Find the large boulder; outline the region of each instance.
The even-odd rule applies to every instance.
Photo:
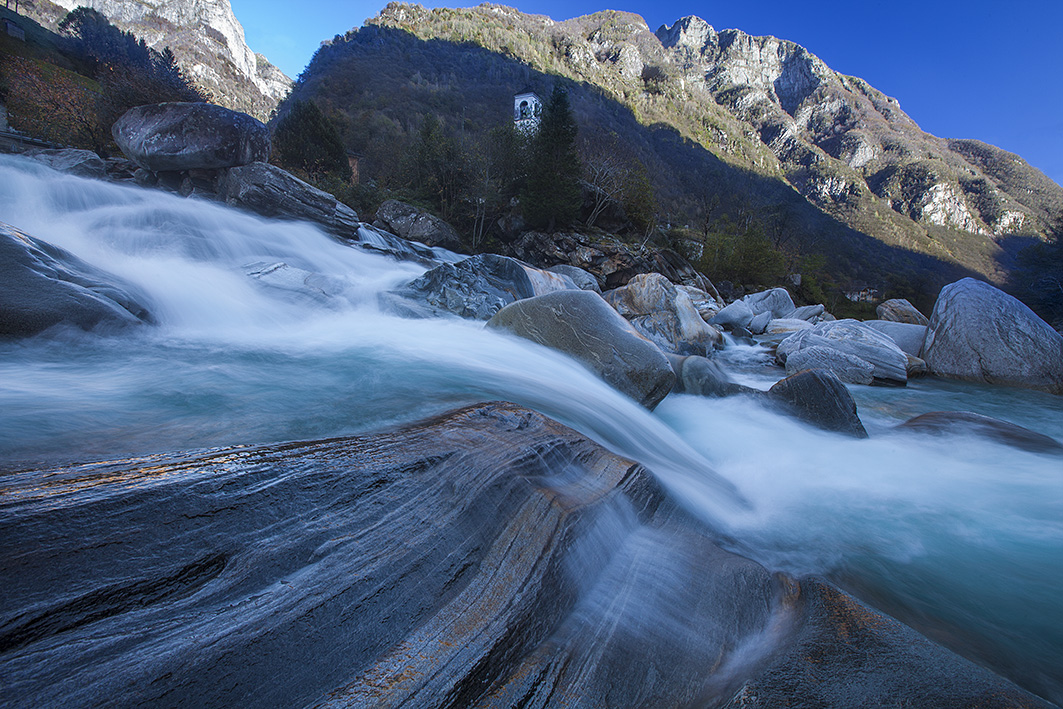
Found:
[[[107,163],[93,151],[68,148],[64,149],[33,150],[23,154],[56,170],[84,177],[103,179],[107,174]]]
[[[600,285],[594,275],[587,271],[578,267],[565,264],[557,264],[545,270],[565,276],[571,279],[577,287],[583,290],[589,290],[601,294],[601,290]]]
[[[865,361],[873,366],[873,383],[880,384],[906,385],[908,357],[891,338],[858,321],[847,319],[833,322],[822,322],[794,333],[781,342],[776,351],[776,359],[784,366],[791,354],[816,346],[837,350]]]
[[[681,292],[661,274],[649,273],[636,275],[624,286],[607,292],[602,296],[642,334],[666,351],[678,354],[709,354],[721,341],[721,335],[719,331],[705,322],[686,292]]]
[[[417,425],[353,438],[236,448],[58,468],[42,473],[3,476],[5,511],[0,520],[4,591],[0,596],[0,674],[4,679],[4,705],[23,707],[142,706],[165,707],[651,707],[1045,707],[1049,705],[822,582],[773,572],[716,544],[719,534],[675,502],[648,471],[539,414],[507,403],[473,405]]]
[[[725,328],[732,330],[736,328],[748,328],[755,315],[749,305],[743,301],[738,300],[729,304],[717,312],[709,321],[710,324],[718,325]]]
[[[811,346],[799,350],[788,355],[785,364],[787,374],[792,375],[807,369],[820,369],[828,371],[843,382],[864,385],[869,385],[873,382],[874,366],[860,358],[831,347]]]
[[[153,172],[227,168],[269,159],[271,148],[270,132],[264,124],[248,115],[208,103],[162,103],[135,107],[126,112],[112,127],[112,134],[118,146],[129,159]]]
[[[639,334],[634,327],[601,297],[591,291],[573,290],[552,293],[515,302],[501,309],[486,323],[489,328],[502,329],[574,357],[615,388],[652,410],[671,391],[675,378],[668,361],[659,348]]]
[[[391,199],[382,203],[376,211],[376,225],[405,239],[423,243],[429,246],[438,246],[452,250],[459,250],[463,247],[461,238],[455,229],[446,222],[427,211],[397,200]]]
[[[218,197],[227,203],[266,217],[291,219],[316,223],[327,231],[338,236],[350,238],[357,233],[359,226],[358,216],[351,208],[339,201],[332,195],[310,185],[278,167],[262,162],[253,163],[229,169],[218,180]]]
[[[907,299],[891,299],[883,302],[876,307],[876,313],[879,320],[927,326],[929,322],[928,318],[921,313]]]
[[[745,296],[743,300],[751,309],[754,315],[767,311],[771,312],[773,318],[787,318],[795,311],[796,307],[788,291],[783,288],[774,288],[766,291]]]
[[[1063,395],[1063,337],[1021,302],[987,283],[969,277],[942,288],[931,316],[922,355],[931,373],[938,376],[1034,389]]]
[[[427,267],[435,267],[445,262],[456,263],[469,257],[454,253],[438,247],[429,247],[421,243],[407,240],[368,224],[362,222],[353,234],[344,237],[346,241],[365,250],[388,255],[398,260],[417,262]]]
[[[687,356],[665,353],[676,377],[672,392],[711,397],[722,397],[740,394],[749,394],[760,393],[756,390],[734,382],[720,364],[709,358],[694,355]]]
[[[867,438],[867,434],[859,418],[856,404],[846,387],[836,376],[822,369],[810,369],[793,374],[773,385],[767,393],[768,399],[799,419],[825,430],[842,433],[859,438]]]
[[[966,411],[929,412],[912,418],[896,427],[895,430],[935,434],[974,435],[1022,450],[1037,453],[1063,455],[1063,445],[1055,439],[1009,422]]]
[[[381,304],[396,314],[411,317],[432,317],[447,313],[469,319],[488,320],[505,306],[518,300],[563,290],[577,290],[576,286],[565,276],[536,269],[515,259],[493,254],[481,254],[453,263],[444,263],[430,270],[411,282],[382,296]]]
[[[913,357],[919,357],[922,350],[927,331],[927,326],[905,322],[882,320],[864,320],[864,324],[889,337],[907,354]]]
[[[87,330],[110,330],[153,321],[152,316],[133,294],[133,288],[119,279],[86,263],[67,251],[30,236],[8,225],[0,223],[0,337],[22,337],[34,335],[54,326],[64,324]]]

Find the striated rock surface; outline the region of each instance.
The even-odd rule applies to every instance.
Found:
[[[488,327],[502,329],[574,357],[612,386],[652,410],[671,390],[676,378],[664,354],[652,343],[641,335],[600,296],[590,291],[573,290],[552,293],[515,302],[499,311],[487,322]]]
[[[817,369],[829,372],[843,382],[854,384],[869,385],[873,382],[875,369],[872,364],[854,355],[829,347],[817,345],[803,348],[788,355],[785,363],[787,375],[792,375],[804,370]]]
[[[723,367],[711,359],[695,355],[687,356],[665,353],[676,377],[672,392],[712,397],[721,397],[739,394],[760,394],[757,390],[733,382]]]
[[[796,309],[791,296],[785,288],[774,288],[761,292],[745,296],[743,300],[750,308],[755,315],[770,311],[772,319],[789,318]]]
[[[112,127],[112,134],[120,149],[131,160],[150,171],[210,170],[245,165],[256,161],[265,162],[270,157],[271,143],[269,131],[264,124],[248,115],[207,103],[175,103],[138,106],[126,112]]]
[[[678,354],[707,355],[721,342],[721,333],[704,321],[687,293],[680,291],[661,274],[649,273],[636,275],[625,286],[603,293],[605,300],[634,325],[635,329],[666,351]]]
[[[1063,395],[1063,337],[1017,299],[984,282],[966,278],[942,288],[931,316],[922,355],[931,373],[939,376],[1035,389]]]
[[[6,587],[0,598],[0,662],[5,700],[19,706],[152,706],[454,707],[459,706],[750,706],[745,697],[758,696],[768,706],[784,706],[796,697],[819,706],[917,706],[1045,707],[1044,703],[815,579],[792,579],[719,548],[714,533],[675,505],[645,470],[538,414],[507,403],[475,405],[402,430],[350,438],[147,458],[4,475],[0,494],[0,559]]]
[[[886,320],[867,320],[864,324],[887,336],[893,340],[903,352],[913,357],[919,357],[923,346],[927,331],[927,326],[912,323]]]
[[[461,236],[451,226],[441,219],[424,210],[391,198],[382,203],[375,214],[380,227],[405,239],[423,243],[429,246],[438,246],[453,250],[460,250],[462,246]]]
[[[264,162],[255,162],[229,169],[219,178],[217,196],[229,205],[236,206],[266,217],[276,217],[314,222],[335,235],[350,238],[357,232],[360,226],[357,213],[330,194],[311,186],[282,169]]]
[[[823,322],[794,333],[781,342],[776,353],[778,361],[785,365],[789,356],[804,349],[817,346],[833,349],[868,362],[873,368],[874,383],[905,385],[908,357],[891,339],[865,324],[848,319],[833,322]]]
[[[68,325],[87,330],[112,330],[154,321],[152,316],[133,293],[132,287],[114,276],[86,263],[69,252],[26,234],[8,225],[0,223],[0,337],[23,337],[35,335],[57,325]]]
[[[879,320],[913,324],[927,326],[930,320],[920,312],[907,299],[891,299],[883,302],[876,307],[876,313]]]

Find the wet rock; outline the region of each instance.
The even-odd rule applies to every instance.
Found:
[[[744,296],[743,300],[750,308],[755,315],[767,311],[771,312],[773,318],[785,318],[795,311],[796,307],[788,291],[783,288],[774,288],[769,290]]]
[[[742,328],[748,328],[754,316],[753,312],[749,305],[743,301],[738,300],[733,302],[722,309],[710,320],[710,324],[718,325],[727,329]]]
[[[576,289],[575,284],[565,276],[536,269],[511,258],[490,254],[480,254],[455,263],[444,263],[430,270],[418,278],[386,295],[384,300],[395,313],[417,315],[414,310],[403,311],[397,297],[411,302],[415,308],[419,305],[427,306],[422,316],[436,316],[447,313],[470,319],[488,320],[505,306],[518,300],[563,290]]]
[[[879,320],[913,324],[925,326],[929,324],[928,318],[921,313],[907,299],[891,299],[883,302],[876,307],[876,313]]]
[[[152,316],[133,294],[134,289],[116,277],[86,263],[69,252],[26,234],[8,225],[0,223],[0,337],[24,337],[37,334],[57,325],[70,325],[85,330],[104,331],[153,322]]]
[[[766,310],[759,313],[753,317],[748,326],[749,331],[756,336],[764,333],[769,323],[774,318],[770,310]]]
[[[574,357],[612,386],[652,410],[671,391],[675,377],[664,354],[652,343],[640,335],[633,326],[601,297],[591,291],[573,290],[552,293],[512,303],[495,314],[486,325],[492,328],[502,329]]]
[[[787,412],[799,419],[825,430],[842,433],[859,438],[867,438],[867,434],[858,416],[856,404],[845,385],[832,373],[822,369],[809,369],[791,375],[772,386],[767,393],[768,399],[783,407]]]
[[[546,269],[550,272],[569,277],[577,287],[583,290],[589,290],[601,294],[601,289],[597,280],[591,273],[581,268],[565,264],[559,264]]]
[[[907,380],[907,356],[891,339],[865,324],[847,319],[834,322],[823,322],[790,335],[779,346],[776,353],[777,360],[785,365],[789,356],[803,349],[815,346],[830,348],[866,361],[874,367],[874,383],[904,385]]]
[[[218,197],[230,205],[239,207],[263,216],[313,222],[334,235],[348,237],[356,233],[359,227],[358,215],[349,207],[330,194],[311,186],[282,169],[264,162],[255,162],[227,170],[218,180]]]
[[[428,246],[438,246],[452,250],[460,250],[463,246],[460,235],[448,223],[426,211],[394,199],[383,202],[377,210],[376,217],[380,227],[405,239],[422,243]]]
[[[710,321],[723,307],[722,302],[712,292],[691,286],[679,284],[675,287],[679,291],[687,294],[698,313],[706,322]]]
[[[984,282],[966,278],[942,288],[931,316],[922,356],[933,375],[1034,389],[1063,395],[1063,337],[1017,299]]]
[[[1050,437],[1011,423],[971,412],[961,411],[948,411],[946,412],[931,412],[914,417],[896,427],[897,431],[908,431],[938,434],[968,434],[986,438],[1019,449],[1031,452],[1063,455],[1063,444]]]
[[[259,262],[245,266],[248,276],[265,287],[287,292],[302,300],[327,305],[340,305],[352,302],[346,296],[349,286],[345,281],[295,267],[283,262]]]
[[[742,394],[760,394],[757,390],[733,382],[725,370],[716,362],[708,358],[694,355],[687,356],[665,353],[676,377],[672,392],[711,397],[721,397]]]
[[[929,369],[926,364],[925,361],[918,357],[913,356],[909,354],[906,368],[908,379],[919,377],[929,374]]]
[[[365,223],[361,223],[355,233],[344,237],[344,240],[366,250],[384,254],[403,261],[413,261],[429,267],[435,267],[445,262],[454,263],[464,260],[467,256],[447,251],[438,247],[429,247],[418,242],[409,241]]]
[[[164,103],[134,107],[117,120],[112,128],[112,135],[124,154],[139,165],[154,172],[226,168],[268,161],[271,150],[270,132],[264,124],[248,115],[208,103]]]
[[[687,294],[680,291],[660,273],[638,274],[624,286],[604,293],[605,300],[634,325],[635,329],[666,351],[678,354],[693,354],[704,355],[712,351],[722,340],[721,333],[704,321]]]
[[[23,154],[56,170],[84,177],[103,179],[106,175],[107,164],[93,151],[69,148],[65,149],[33,150]]]
[[[907,354],[914,357],[919,357],[927,331],[926,326],[904,322],[880,320],[864,321],[864,324],[889,337]]]
[[[825,314],[825,307],[821,304],[814,305],[802,306],[797,308],[786,317],[792,319],[804,320],[815,324]]]
[[[717,547],[717,534],[676,504],[647,471],[547,418],[509,403],[474,405],[400,430],[349,438],[172,455],[5,475],[0,490],[0,557],[6,586],[0,597],[0,664],[6,702],[19,706],[121,706],[219,706],[428,707],[485,706],[749,706],[751,696],[767,707],[793,705],[795,696],[809,706],[1047,707],[1044,703],[994,675],[934,645],[918,634],[814,579],[792,579]]]
[[[811,346],[790,354],[786,360],[786,368],[787,374],[792,374],[809,369],[820,369],[828,371],[843,382],[864,385],[870,385],[873,381],[874,367],[867,361],[833,348],[820,346]]]

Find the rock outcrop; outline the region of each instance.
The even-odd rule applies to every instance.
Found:
[[[152,316],[133,294],[133,288],[119,279],[88,264],[67,251],[30,236],[8,225],[0,223],[0,337],[24,337],[34,335],[56,326],[67,325],[86,330],[108,331],[153,322]]]
[[[109,462],[48,471],[48,486],[39,485],[39,472],[4,476],[0,538],[6,591],[0,597],[0,664],[6,700],[21,706],[83,706],[106,701],[120,706],[572,706],[748,706],[752,695],[764,706],[784,706],[798,696],[807,706],[914,706],[1047,707],[1045,703],[815,579],[795,579],[723,550],[713,542],[716,534],[672,502],[650,473],[541,415],[509,404],[483,404],[446,414],[423,424],[361,437]]]
[[[515,302],[498,311],[487,323],[488,327],[501,329],[562,352],[578,360],[612,386],[652,410],[672,390],[675,376],[664,354],[653,344],[642,336],[600,296],[590,291],[572,290],[557,292]]]
[[[461,237],[448,223],[424,210],[394,199],[384,201],[377,210],[375,225],[402,238],[432,246],[438,246],[452,250],[459,250],[463,247]]]
[[[154,172],[222,169],[270,159],[271,136],[265,125],[249,115],[207,103],[164,103],[139,106],[131,109],[116,121],[111,133],[122,152],[138,165]]]
[[[940,376],[1041,390],[1063,395],[1063,337],[1017,299],[984,282],[966,278],[942,288],[931,316],[922,355],[931,373]]]
[[[876,313],[879,320],[913,324],[927,326],[930,320],[920,312],[907,299],[890,299],[876,306]]]
[[[721,343],[721,333],[705,322],[686,292],[681,292],[661,274],[649,273],[636,275],[625,286],[603,293],[605,300],[634,325],[635,329],[667,352],[688,355],[707,355]]]

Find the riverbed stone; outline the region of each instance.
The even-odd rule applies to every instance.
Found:
[[[517,301],[499,310],[487,323],[487,327],[504,330],[567,354],[578,360],[615,388],[652,410],[671,390],[676,378],[667,359],[658,347],[638,333],[633,326],[600,296],[592,292],[577,289],[557,292]]]
[[[108,332],[155,321],[133,287],[117,277],[87,263],[65,250],[29,235],[9,225],[0,223],[0,337],[25,337],[35,335],[55,326],[66,325],[99,332]]]
[[[712,359],[695,355],[688,356],[665,353],[676,377],[672,392],[711,397],[722,397],[740,394],[760,394],[757,390],[734,382],[722,366]]]
[[[724,307],[709,320],[710,324],[718,325],[731,330],[735,328],[748,328],[755,314],[747,303],[738,299]]]
[[[992,440],[1018,449],[1036,453],[1045,453],[1055,455],[1063,455],[1063,444],[1053,438],[1012,423],[968,411],[945,411],[927,413],[912,418],[896,427],[897,431],[907,431],[937,434],[961,434],[974,435]]]
[[[803,349],[815,346],[831,348],[866,361],[874,367],[874,383],[881,384],[904,385],[907,381],[907,356],[889,337],[858,321],[848,319],[832,322],[822,322],[790,335],[777,348],[776,357],[779,362],[785,365],[789,356]]]
[[[825,430],[842,433],[858,438],[868,438],[867,433],[858,415],[857,406],[848,390],[838,377],[825,369],[808,369],[791,375],[772,386],[767,393],[767,397],[797,418]]]
[[[927,326],[905,322],[882,320],[864,320],[864,324],[889,337],[907,354],[916,357],[920,356],[927,331]]]
[[[1063,395],[1063,337],[1020,301],[987,283],[970,278],[965,278],[943,288],[936,302],[929,324],[922,355],[932,374],[944,377],[1034,389]]]
[[[99,155],[92,151],[80,149],[66,148],[60,149],[33,150],[23,154],[56,170],[84,177],[103,179],[107,173],[107,165]]]
[[[595,276],[589,272],[581,268],[566,264],[557,264],[545,270],[570,278],[577,287],[583,290],[589,290],[601,294],[601,288]]]
[[[764,333],[769,323],[773,318],[772,312],[770,310],[766,310],[759,313],[753,317],[748,326],[749,331],[756,336]]]
[[[228,168],[268,160],[271,152],[270,132],[265,125],[251,116],[213,104],[173,102],[138,106],[127,111],[112,126],[112,136],[124,154],[139,165],[154,172]]]
[[[876,313],[879,320],[927,326],[930,320],[918,310],[907,299],[891,299],[883,302],[876,307]]]
[[[784,288],[774,288],[761,292],[747,295],[742,299],[751,309],[754,314],[758,314],[767,311],[771,312],[773,318],[782,318],[789,317],[796,307],[788,291]]]
[[[843,382],[864,385],[869,385],[873,382],[874,366],[860,358],[834,348],[821,346],[810,346],[789,354],[785,363],[787,374],[791,375],[806,369],[822,369],[830,372]]]
[[[313,222],[334,235],[349,238],[356,234],[360,225],[357,214],[351,208],[339,201],[332,195],[312,186],[280,168],[264,162],[254,162],[247,165],[232,168],[224,172],[218,180],[218,197],[230,205],[242,208],[264,217],[279,218]]]
[[[462,239],[456,230],[449,224],[428,211],[394,199],[390,199],[383,202],[378,208],[375,215],[380,227],[402,238],[432,246],[438,246],[452,250],[459,250],[463,248]]]
[[[723,340],[720,331],[705,322],[687,294],[680,291],[660,273],[638,274],[624,286],[604,293],[603,297],[642,334],[664,350],[672,353],[705,355],[713,351]]]

